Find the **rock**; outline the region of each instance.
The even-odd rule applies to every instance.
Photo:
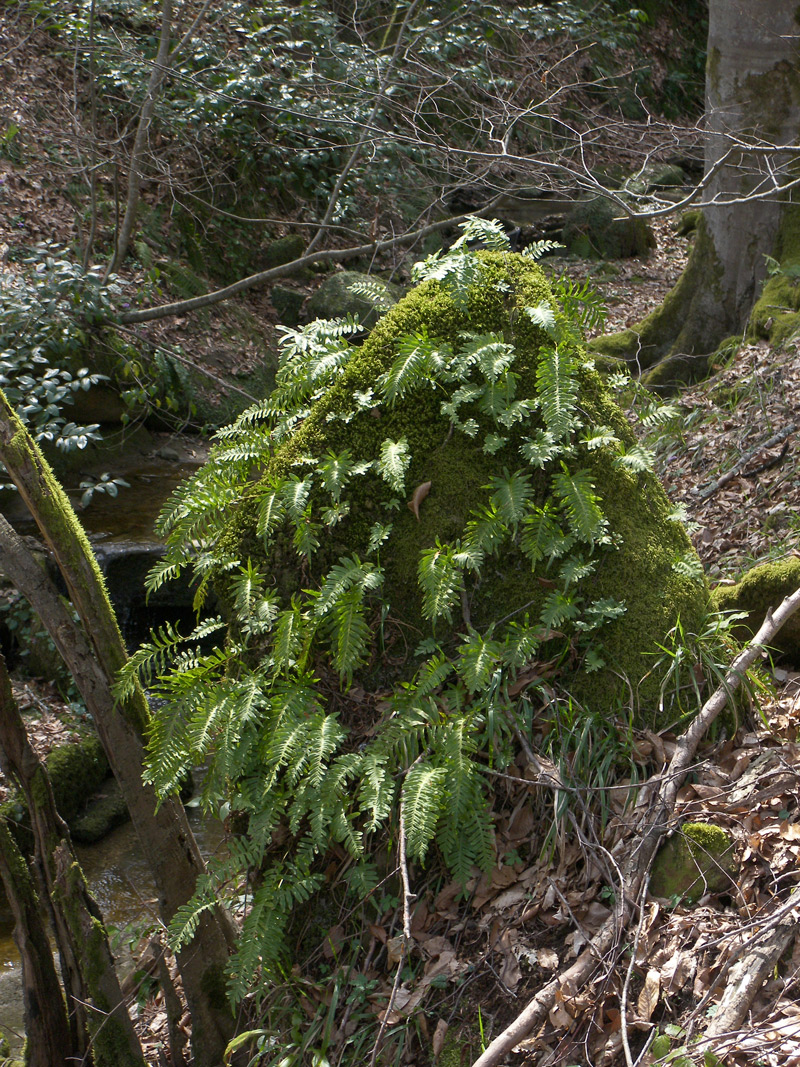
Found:
[[[302,307],[306,299],[306,293],[285,286],[275,285],[270,292],[270,299],[278,316],[278,320],[283,326],[296,327],[300,323]]]
[[[72,821],[87,801],[98,789],[109,773],[109,765],[99,740],[93,734],[79,741],[62,745],[52,750],[47,757],[46,766],[51,782],[58,811],[68,824]]]
[[[687,184],[687,177],[682,167],[676,164],[662,164],[656,163],[645,167],[642,172],[631,177],[624,183],[623,190],[635,196],[644,196],[653,194],[661,190],[679,188]]]
[[[651,896],[692,904],[708,893],[730,892],[734,882],[733,877],[736,869],[733,840],[722,828],[706,823],[685,823],[660,849],[653,864],[649,887]]]
[[[621,209],[615,207],[607,200],[599,197],[592,200],[580,202],[567,215],[561,237],[562,242],[572,254],[591,259],[614,259],[645,255],[655,247],[655,238],[651,229],[643,218],[619,217]]]
[[[273,241],[266,245],[261,253],[259,266],[259,270],[269,270],[285,264],[302,257],[306,243],[304,238],[298,234],[290,234]]]
[[[718,586],[713,591],[713,600],[719,611],[747,612],[747,618],[735,627],[735,632],[742,641],[750,640],[763,623],[768,610],[777,608],[784,599],[800,588],[800,558],[792,557],[755,566],[734,586]],[[800,618],[796,612],[771,642],[771,646],[787,657],[792,664],[800,666]]]
[[[563,470],[557,459],[539,467],[523,462],[521,450],[542,425],[538,412],[528,422],[512,420],[499,443],[488,441],[491,418],[475,405],[474,434],[454,428],[442,405],[458,385],[439,382],[434,390],[427,376],[392,402],[375,387],[396,360],[400,338],[423,335],[459,349],[465,337],[493,332],[514,341],[514,394],[518,401],[539,399],[542,379],[541,351],[548,349],[548,336],[524,310],[546,306],[552,295],[541,268],[520,254],[478,252],[480,274],[467,298],[454,299],[440,282],[429,281],[416,288],[386,313],[297,429],[266,462],[264,479],[233,511],[224,539],[236,556],[264,565],[273,577],[275,591],[285,602],[347,555],[369,558],[368,542],[375,523],[391,523],[391,536],[380,549],[384,576],[381,597],[392,608],[385,624],[418,640],[432,633],[417,577],[422,555],[441,545],[463,544],[470,524],[490,505],[489,483],[516,468],[530,481],[533,505],[560,513],[553,486]],[[574,352],[575,398],[585,430],[601,426],[611,428],[618,444],[591,449],[576,441],[567,466],[591,481],[608,525],[608,546],[585,547],[597,564],[572,590],[579,603],[587,606],[616,597],[626,602],[623,616],[603,624],[592,647],[603,650],[595,672],[585,670],[580,653],[566,669],[565,686],[579,702],[602,713],[637,689],[645,718],[656,718],[661,683],[652,656],[678,617],[689,631],[702,624],[709,604],[705,581],[677,564],[688,559],[700,567],[683,527],[668,517],[673,511],[655,475],[620,463],[620,449],[634,448],[635,435],[594,369],[586,364],[574,334],[567,334],[563,350]],[[404,441],[409,457],[401,503],[385,503],[388,489],[374,469],[347,483],[346,517],[328,530],[323,525],[324,492],[310,496],[304,523],[319,523],[320,539],[311,574],[299,566],[291,517],[284,515],[265,549],[256,531],[260,502],[278,479],[297,477],[297,458],[337,456],[346,450],[355,463],[373,464],[387,441]],[[541,558],[535,566],[512,534],[482,561],[480,582],[467,581],[468,625],[457,607],[449,620],[437,619],[434,639],[447,649],[463,638],[464,625],[484,633],[501,619],[538,618],[551,594],[561,563],[548,570]],[[392,684],[415,668],[410,647],[404,656],[382,661],[364,685]],[[567,619],[552,648],[553,657],[590,623],[577,608],[577,631]],[[415,498],[420,489],[418,518],[402,501]],[[355,395],[372,395],[366,406],[354,407]]]
[[[73,840],[81,844],[93,844],[100,840],[118,826],[128,821],[130,816],[115,779],[109,777],[102,785],[97,796],[91,799],[83,812],[71,821],[70,829]]]
[[[341,271],[326,279],[309,300],[303,317],[306,322],[317,318],[331,319],[348,315],[357,315],[363,327],[369,329],[375,326],[380,316],[400,300],[403,290],[398,286],[384,281],[374,276],[352,271]]]

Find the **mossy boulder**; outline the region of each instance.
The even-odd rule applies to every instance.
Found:
[[[746,641],[752,638],[764,621],[767,611],[776,609],[785,598],[800,588],[800,558],[793,557],[758,565],[747,572],[736,585],[715,587],[712,596],[719,611],[747,612],[747,617],[737,628],[737,636]],[[771,642],[771,647],[788,657],[794,663],[800,664],[800,617],[795,613]]]
[[[66,744],[53,749],[46,758],[46,767],[52,786],[57,809],[66,822],[71,822],[93,794],[98,790],[109,773],[109,765],[101,744],[95,736],[87,736],[79,741]]]
[[[651,874],[649,889],[652,896],[693,904],[708,893],[722,893],[731,890],[735,868],[733,843],[729,835],[721,828],[710,823],[685,823],[676,834],[663,844],[656,857]]]
[[[470,526],[493,508],[492,481],[515,471],[527,480],[532,505],[547,515],[558,478],[581,474],[605,516],[604,536],[586,541],[587,570],[565,597],[571,603],[564,623],[544,646],[555,655],[563,654],[563,676],[571,694],[590,707],[606,712],[634,691],[645,705],[647,718],[655,718],[659,687],[654,652],[679,617],[686,629],[698,632],[709,604],[706,585],[683,526],[670,517],[672,510],[658,479],[646,468],[623,461],[637,443],[628,422],[585,356],[571,323],[557,311],[563,351],[572,353],[576,410],[585,436],[602,426],[609,432],[608,444],[585,444],[576,432],[567,460],[521,465],[521,453],[543,419],[538,411],[545,353],[553,351],[551,338],[527,311],[556,305],[541,269],[523,256],[498,252],[477,253],[481,273],[462,300],[438,280],[425,281],[386,313],[294,432],[269,459],[264,479],[248,489],[232,516],[223,540],[233,556],[264,561],[263,505],[277,479],[299,478],[313,457],[347,454],[353,462],[370,466],[346,485],[346,514],[328,529],[323,526],[328,497],[322,484],[312,491],[298,529],[287,516],[271,533],[265,559],[277,592],[286,603],[300,590],[318,584],[343,556],[369,557],[375,523],[391,525],[391,535],[380,549],[383,605],[389,605],[382,632],[397,635],[397,656],[380,658],[369,681],[390,684],[414,671],[413,647],[433,632],[418,579],[421,556],[468,541]],[[441,405],[448,400],[447,385],[425,377],[393,402],[380,394],[380,383],[396,361],[400,339],[425,336],[456,350],[467,338],[490,333],[514,346],[513,380],[503,377],[502,389],[511,389],[520,415],[497,427],[479,403],[459,408],[465,429],[456,427]],[[539,617],[563,574],[565,561],[532,564],[515,531],[500,551],[487,552],[477,578],[465,570],[461,607],[435,622],[435,641],[450,649],[476,630],[497,636],[504,627]],[[392,500],[374,465],[386,442],[405,442],[407,457],[403,495]],[[589,637],[582,636],[594,606],[612,600],[624,602],[624,613]],[[312,555],[297,562],[297,537],[316,522],[324,533]]]
[[[644,219],[631,217],[619,217],[620,211],[607,200],[599,197],[592,200],[580,202],[569,212],[560,238],[570,252],[583,258],[596,259],[615,259],[646,255],[655,247],[655,239],[651,229]]]
[[[402,294],[402,290],[397,286],[370,275],[354,271],[341,271],[326,279],[307,302],[304,319],[310,321],[317,318],[331,319],[348,315],[357,315],[363,327],[369,330],[375,325],[382,314],[395,304]]]

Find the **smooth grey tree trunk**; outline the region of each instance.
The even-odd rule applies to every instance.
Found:
[[[791,250],[786,230],[797,212],[789,185],[798,177],[794,154],[786,148],[800,140],[800,7],[792,0],[710,0],[705,123],[705,176],[696,241],[684,274],[661,306],[637,326],[597,341],[592,347],[604,354],[625,358],[641,370],[654,367],[645,379],[648,384],[660,384],[658,362],[664,361],[660,370],[675,374],[682,360],[686,361],[690,377],[694,358],[701,373],[708,364],[708,357],[728,335],[743,335],[766,274],[766,255],[783,262]]]

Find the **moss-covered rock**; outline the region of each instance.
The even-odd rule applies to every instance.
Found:
[[[707,893],[722,893],[731,889],[735,869],[733,841],[722,828],[706,823],[687,823],[660,848],[653,865],[649,887],[652,896],[694,904]]]
[[[761,626],[769,610],[777,608],[784,599],[800,588],[800,559],[793,557],[766,563],[753,568],[734,586],[720,586],[714,589],[712,596],[719,611],[747,612],[747,618],[737,628],[737,635],[743,640],[749,640]],[[800,619],[796,613],[787,622],[773,640],[771,646],[791,659],[792,663],[800,663]]]
[[[404,505],[385,512],[386,486],[374,471],[351,481],[347,490],[348,516],[328,531],[310,562],[298,562],[289,522],[272,537],[267,562],[278,590],[288,601],[296,591],[320,580],[343,555],[365,556],[374,523],[392,523],[391,539],[380,552],[384,575],[383,598],[392,608],[385,627],[397,626],[408,648],[430,632],[417,577],[422,552],[464,539],[466,525],[490,503],[490,480],[520,465],[520,451],[532,425],[511,424],[504,444],[483,448],[488,418],[478,410],[474,437],[455,429],[440,407],[447,394],[427,380],[394,403],[378,399],[354,412],[354,395],[368,395],[395,361],[399,338],[422,333],[457,348],[466,334],[499,333],[515,346],[516,397],[537,403],[540,348],[548,348],[549,336],[523,311],[551,301],[550,289],[540,268],[521,255],[480,252],[482,274],[465,301],[455,301],[447,288],[435,280],[423,283],[387,313],[341,371],[334,385],[316,402],[298,430],[276,451],[260,486],[254,486],[232,515],[227,536],[228,549],[239,558],[264,556],[263,540],[256,535],[260,501],[273,479],[296,474],[311,456],[339,455],[345,448],[355,462],[374,460],[386,440],[407,442],[409,461],[405,484],[410,488],[429,485],[417,516]],[[655,475],[620,462],[620,450],[636,446],[633,432],[592,366],[582,362],[574,333],[563,340],[576,354],[577,405],[585,428],[608,427],[618,444],[592,448],[578,443],[570,464],[590,477],[608,525],[608,543],[587,550],[596,561],[591,574],[580,580],[578,601],[588,606],[610,597],[625,601],[625,615],[603,626],[589,643],[607,665],[591,675],[581,668],[587,647],[570,624],[567,628],[576,639],[565,670],[570,692],[596,709],[607,709],[634,689],[654,713],[659,682],[653,670],[655,648],[680,615],[685,628],[696,632],[706,613],[708,594],[683,526],[670,519],[671,508]],[[464,628],[486,631],[506,621],[537,617],[555,582],[542,563],[534,569],[517,542],[484,562],[479,580],[467,584],[463,617],[436,624],[435,636],[444,646],[463,638]],[[537,505],[547,506],[557,462],[550,469],[525,469]],[[414,666],[410,652],[401,665],[383,660],[379,669],[400,678]],[[313,521],[325,503],[322,491],[310,501],[309,522]]]
[[[635,195],[648,195],[662,190],[681,187],[687,183],[687,177],[682,167],[676,164],[662,163],[655,163],[645,167],[641,173],[637,173],[626,181],[624,185],[625,191]]]
[[[399,287],[375,277],[355,271],[341,271],[327,278],[308,301],[305,314],[306,322],[317,318],[330,319],[350,314],[357,315],[362,325],[370,330],[377,322],[381,315],[396,303],[403,292]]]
[[[645,255],[655,247],[655,239],[651,229],[644,219],[630,217],[618,218],[619,211],[607,199],[599,198],[579,203],[568,213],[562,233],[561,240],[570,252],[583,258],[600,259],[614,259]]]
[[[99,740],[94,735],[54,748],[46,758],[46,767],[52,786],[57,808],[62,817],[69,823],[73,820],[92,794],[96,792],[109,773],[109,765]]]

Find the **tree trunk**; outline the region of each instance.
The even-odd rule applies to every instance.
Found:
[[[149,711],[144,693],[138,685],[127,698],[116,701],[110,687],[127,656],[103,580],[84,532],[65,494],[37,447],[0,391],[0,456],[55,558],[84,627],[78,629],[52,585],[8,524],[0,520],[0,563],[6,573],[39,614],[81,690],[126,803],[157,887],[161,917],[167,925],[177,910],[190,899],[204,864],[182,806],[176,797],[159,802],[152,787],[143,785],[144,737]],[[224,994],[224,970],[235,936],[229,918],[220,910],[203,912],[193,941],[178,953],[177,959],[191,1016],[193,1050],[197,1067],[218,1067],[233,1032],[233,1018]]]
[[[33,880],[24,859],[4,822],[0,819],[0,877],[15,921],[14,938],[20,953],[22,965],[23,999],[26,1038],[25,1067],[65,1067],[78,1059],[78,1049],[73,1045],[63,997],[46,931],[41,916],[42,910]]]
[[[50,899],[56,937],[62,962],[62,980],[68,992],[69,1015],[76,1031],[73,1043],[83,1056],[90,1051],[95,1067],[144,1067],[144,1058],[122,994],[102,919],[73,854],[68,831],[57,811],[49,778],[31,746],[12,691],[4,660],[0,655],[0,764],[6,777],[21,789],[29,810],[35,843],[36,861],[44,891]]]
[[[681,370],[707,366],[708,358],[726,337],[744,334],[767,269],[767,255],[783,266],[800,258],[797,212],[788,187],[797,178],[787,146],[796,145],[800,128],[800,67],[798,63],[798,6],[789,0],[710,0],[705,123],[706,127],[705,172],[696,241],[683,276],[661,306],[637,326],[594,342],[593,348],[603,354],[625,358],[642,370],[655,367],[645,379],[648,384],[661,384],[666,374],[682,378]],[[793,311],[800,305],[799,293],[789,303]],[[776,299],[765,291],[760,302]]]

